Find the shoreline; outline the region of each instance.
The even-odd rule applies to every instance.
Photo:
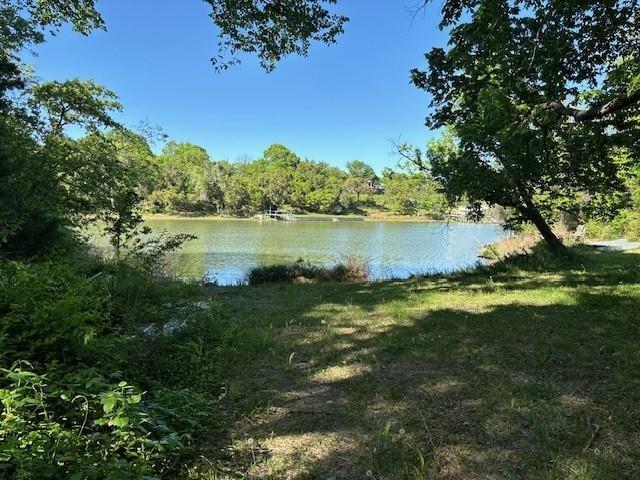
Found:
[[[351,217],[359,217],[365,222],[396,222],[419,223],[438,223],[483,224],[500,224],[501,222],[493,220],[489,220],[477,222],[455,219],[447,219],[437,220],[419,216],[389,215],[372,216],[360,215],[339,215],[317,214],[301,214],[302,219],[306,216],[310,218],[316,217],[321,218],[332,217],[343,218],[346,222]],[[254,217],[246,217],[219,215],[191,215],[169,214],[143,214],[144,221],[151,220],[194,220],[217,221],[259,221]]]

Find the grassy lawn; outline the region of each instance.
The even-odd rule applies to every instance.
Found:
[[[226,315],[218,346],[226,392],[221,401],[226,412],[224,433],[214,435],[191,474],[191,478],[382,479],[607,479],[640,478],[640,254],[579,250],[577,259],[564,265],[498,265],[491,269],[451,277],[368,284],[269,285],[214,290]]]

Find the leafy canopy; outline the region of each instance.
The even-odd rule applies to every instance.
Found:
[[[104,28],[103,20],[95,7],[95,0],[0,0],[0,49],[5,53],[16,54],[23,48],[44,42],[47,33],[54,34],[65,24],[70,23],[76,32],[86,35],[96,29]]]
[[[445,152],[436,148],[429,159],[433,173],[445,185],[450,196],[461,198],[465,195],[473,205],[486,202],[514,208],[520,220],[533,221],[550,243],[557,242],[547,225],[553,205],[567,204],[581,192],[591,196],[614,192],[623,188],[610,152],[615,147],[637,148],[640,67],[640,6],[633,0],[588,1],[584,0],[450,0],[444,3],[441,27],[450,30],[449,48],[433,48],[426,56],[428,67],[427,71],[413,70],[413,83],[430,94],[432,110],[426,124],[432,128],[450,127],[457,138],[456,148]]]
[[[61,135],[66,127],[70,125],[75,125],[93,133],[102,127],[119,127],[118,123],[111,116],[112,111],[121,111],[122,107],[115,93],[91,80],[82,81],[76,78],[60,82],[55,80],[34,85],[31,90],[33,108],[42,108],[48,119],[47,132],[54,135]]]
[[[344,16],[330,12],[325,6],[336,4],[336,0],[205,0],[211,7],[211,18],[220,30],[219,53],[212,60],[216,68],[220,70],[239,62],[238,54],[245,53],[257,54],[261,65],[270,72],[283,57],[292,54],[306,56],[312,41],[317,41],[331,45],[343,31],[344,24],[349,20]]]

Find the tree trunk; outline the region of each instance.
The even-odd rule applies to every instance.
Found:
[[[569,255],[567,249],[560,239],[555,235],[550,226],[533,203],[530,198],[523,198],[525,205],[519,208],[520,213],[527,219],[534,224],[554,255],[563,256]]]

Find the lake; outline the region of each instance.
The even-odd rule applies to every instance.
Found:
[[[494,224],[371,221],[363,222],[262,222],[243,220],[170,219],[149,219],[145,222],[155,230],[163,229],[173,233],[191,233],[197,235],[199,239],[187,243],[173,258],[178,276],[196,279],[206,278],[222,285],[232,285],[243,281],[248,270],[256,266],[292,262],[301,258],[317,265],[332,265],[348,254],[364,257],[370,265],[371,279],[381,279],[394,277],[405,278],[413,274],[450,272],[475,265],[479,262],[478,252],[481,246],[507,236],[500,225]]]

